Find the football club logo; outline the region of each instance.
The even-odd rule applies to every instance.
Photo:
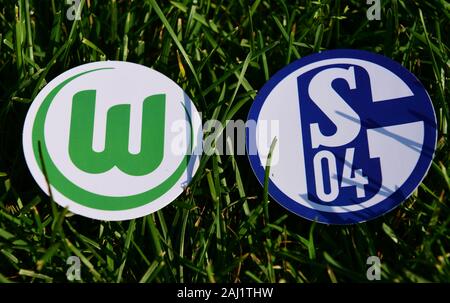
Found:
[[[40,92],[31,105],[24,124],[23,144],[26,161],[33,176],[41,188],[59,204],[80,215],[101,220],[124,220],[140,217],[161,209],[180,195],[192,178],[199,164],[202,135],[200,116],[191,100],[177,84],[159,72],[141,65],[126,62],[107,61],[86,64],[67,71],[53,80]]]
[[[367,221],[386,213],[407,199],[422,181],[431,164],[435,149],[437,136],[436,118],[429,95],[415,76],[399,64],[386,57],[359,50],[332,50],[308,56],[294,62],[280,71],[261,89],[250,110],[249,119],[256,121],[256,127],[247,131],[247,150],[257,150],[249,153],[251,165],[259,181],[263,184],[267,158],[261,155],[268,155],[267,137],[272,141],[276,137],[265,128],[257,126],[263,121],[279,121],[278,137],[273,152],[269,178],[269,193],[276,201],[289,210],[307,219],[330,224],[349,224]]]

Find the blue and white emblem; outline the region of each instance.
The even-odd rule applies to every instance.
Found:
[[[422,181],[431,164],[435,149],[437,136],[436,118],[430,98],[424,87],[414,75],[399,64],[386,57],[364,51],[354,50],[331,50],[305,57],[294,62],[281,70],[266,83],[257,96],[250,110],[248,121],[255,121],[255,127],[247,129],[247,148],[252,168],[260,182],[264,183],[265,169],[271,143],[276,136],[277,140],[272,154],[269,181],[269,193],[281,205],[300,216],[311,220],[329,224],[350,224],[367,221],[390,211],[409,197]],[[267,121],[276,121],[276,129],[266,126],[274,124]]]

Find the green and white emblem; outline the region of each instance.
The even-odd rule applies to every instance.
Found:
[[[41,188],[59,204],[73,212],[91,218],[103,220],[124,220],[140,217],[161,209],[175,199],[189,183],[198,167],[202,143],[201,118],[193,103],[182,89],[174,82],[159,72],[138,64],[114,61],[88,63],[67,71],[53,80],[40,92],[31,105],[24,125],[23,144],[26,161],[33,176]]]

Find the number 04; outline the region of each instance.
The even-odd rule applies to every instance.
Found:
[[[338,180],[337,167],[335,155],[331,152],[327,150],[322,150],[315,155],[313,160],[316,189],[316,193],[319,199],[325,202],[333,202],[338,196],[340,190]],[[355,148],[347,148],[346,150],[342,176],[341,187],[348,187],[355,186],[356,190],[356,194],[358,198],[365,198],[365,192],[364,185],[368,185],[368,178],[363,176],[362,169],[354,169],[353,166]],[[328,172],[328,176],[323,176],[323,160],[327,160]],[[326,194],[324,183],[325,178],[329,179],[330,191]],[[353,170],[353,176],[351,175]]]

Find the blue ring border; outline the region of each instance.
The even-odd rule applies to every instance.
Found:
[[[437,121],[435,111],[429,94],[416,76],[400,64],[385,56],[362,50],[350,49],[338,49],[324,51],[306,56],[291,63],[274,74],[258,93],[250,109],[247,120],[258,121],[260,111],[267,97],[276,85],[297,69],[312,63],[324,60],[338,58],[346,58],[366,60],[377,64],[386,68],[401,78],[413,90],[422,89],[428,98],[429,111],[424,115],[430,115],[434,123],[431,127],[425,124],[424,145],[433,150],[433,155],[427,155],[423,149],[417,164],[410,176],[396,192],[374,206],[358,211],[342,213],[324,212],[306,207],[293,200],[286,195],[269,179],[269,193],[271,197],[286,209],[306,219],[321,223],[342,225],[359,223],[374,219],[391,211],[405,201],[416,189],[422,182],[431,166],[436,149],[437,139]],[[265,175],[265,167],[261,164],[258,153],[254,155],[249,154],[250,138],[255,139],[255,133],[251,138],[247,127],[246,132],[246,148],[250,164],[259,182],[263,187]],[[256,147],[256,142],[252,139],[252,144]]]

